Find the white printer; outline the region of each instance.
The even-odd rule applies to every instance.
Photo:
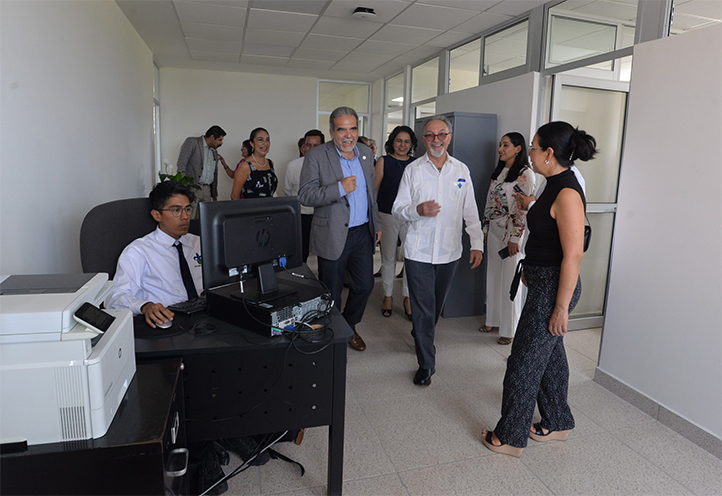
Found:
[[[69,274],[0,276],[0,443],[26,440],[28,445],[95,438],[105,435],[136,371],[132,314],[130,310],[105,310],[116,318],[109,329],[101,336],[75,321],[72,314],[85,302],[100,304],[110,287],[107,274]]]

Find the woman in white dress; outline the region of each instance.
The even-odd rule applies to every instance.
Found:
[[[512,342],[522,307],[522,298],[517,296],[514,301],[510,300],[509,291],[517,264],[523,256],[522,251],[526,235],[526,212],[518,207],[516,200],[518,193],[515,189],[516,185],[527,195],[534,193],[535,177],[529,166],[525,140],[521,133],[511,132],[501,138],[499,146],[499,162],[492,175],[492,179],[486,202],[482,223],[487,250],[486,322],[479,330],[483,332],[491,332],[495,326],[499,328],[498,344],[507,345]]]

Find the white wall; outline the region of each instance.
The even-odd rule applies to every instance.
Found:
[[[535,125],[537,96],[539,85],[539,73],[528,73],[506,80],[475,87],[444,95],[440,95],[437,99],[436,108],[438,113],[444,113],[454,111],[497,114],[497,130],[498,138],[509,132],[520,132],[530,142],[536,130]]]
[[[151,53],[114,2],[63,1],[1,1],[0,5],[1,87],[0,142],[0,274],[79,272],[80,268],[78,237],[83,216],[95,205],[115,199],[146,195],[152,185],[152,96],[153,66]]]
[[[161,68],[160,76],[161,126],[161,143],[162,161],[169,163],[174,170],[182,143],[188,136],[200,136],[212,125],[218,124],[228,133],[219,151],[232,169],[241,158],[240,151],[241,144],[255,127],[265,127],[270,134],[271,146],[268,157],[273,160],[279,180],[278,195],[283,196],[283,182],[287,163],[298,156],[297,141],[310,129],[316,128],[317,78],[183,69]],[[219,200],[229,200],[233,181],[219,168]],[[321,129],[327,134],[329,129]]]
[[[722,303],[722,163],[720,152],[722,133],[722,26],[715,26],[635,46],[626,140],[622,165],[608,299],[601,350],[599,369],[717,437],[722,439],[722,321],[720,308]]]

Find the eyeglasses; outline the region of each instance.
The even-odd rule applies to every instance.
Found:
[[[446,139],[450,134],[451,133],[441,133],[435,134],[431,133],[423,134],[423,138],[428,141],[431,141],[439,137],[442,141]]]
[[[529,151],[536,149],[539,150],[543,150],[543,148],[541,147],[533,146],[533,143],[530,143],[529,146]]]
[[[189,205],[185,207],[173,206],[169,208],[165,209],[160,209],[160,211],[167,211],[171,212],[172,216],[175,217],[180,217],[182,211],[183,211],[190,216],[194,208],[190,205]]]

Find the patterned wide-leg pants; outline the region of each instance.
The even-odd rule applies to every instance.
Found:
[[[504,382],[501,418],[494,431],[502,443],[521,448],[526,447],[535,407],[538,403],[543,428],[555,431],[574,429],[575,424],[567,400],[569,372],[562,336],[553,336],[547,328],[555,306],[560,272],[560,267],[524,266],[524,273],[529,289],[508,361]],[[581,282],[579,278],[570,303],[569,312],[577,305],[581,292]]]

